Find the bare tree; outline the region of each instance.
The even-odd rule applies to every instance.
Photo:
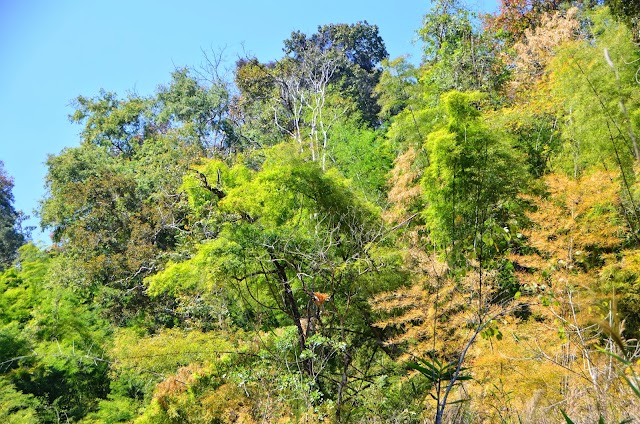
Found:
[[[329,137],[329,130],[336,120],[346,112],[348,108],[328,111],[327,104],[329,87],[335,73],[344,61],[342,55],[333,50],[322,51],[318,46],[311,46],[292,64],[292,59],[286,59],[279,65],[283,72],[275,80],[280,92],[278,104],[274,105],[274,121],[280,130],[288,134],[298,143],[302,153],[307,145],[313,161],[320,161],[322,168],[326,170],[326,155]],[[289,122],[284,122],[280,115],[282,110],[288,113]]]

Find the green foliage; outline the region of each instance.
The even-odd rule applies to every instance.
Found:
[[[495,321],[491,321],[480,334],[483,339],[487,339],[495,338],[497,341],[501,341],[503,339],[503,335],[496,323]]]
[[[244,124],[240,125],[239,133],[248,146],[270,146],[283,141],[282,135],[291,137],[317,154],[320,150],[325,150],[326,137],[334,123],[344,118],[356,117],[372,127],[377,127],[379,110],[374,89],[380,77],[379,63],[387,57],[387,51],[375,25],[360,22],[355,24],[333,24],[320,26],[317,33],[308,36],[298,31],[293,32],[290,38],[284,41],[284,51],[286,56],[277,62],[262,64],[256,58],[241,59],[236,64],[235,80],[240,92],[236,104]]]
[[[534,178],[538,178],[550,171],[551,162],[556,156],[562,144],[557,115],[543,110],[533,110],[527,107],[523,110],[517,109],[503,109],[497,114],[491,115],[492,124],[504,129],[514,136],[514,147],[526,157],[526,162],[529,172]]]
[[[185,126],[192,126],[196,133],[202,147],[233,147],[238,141],[229,115],[230,95],[227,86],[220,81],[215,81],[209,88],[191,75],[188,67],[173,71],[170,85],[161,89],[158,94],[158,101],[162,104],[158,119],[160,123],[167,123],[176,122]]]
[[[32,395],[26,395],[19,391],[17,391],[10,381],[0,377],[0,418],[5,422],[9,424],[33,424],[41,422],[38,418],[37,412],[38,402],[34,399]]]
[[[16,395],[12,388],[25,394],[19,398],[25,402],[24,412],[17,405],[15,410],[25,414],[24,419],[37,415],[39,421],[53,422],[56,416],[65,415],[72,419],[78,419],[94,408],[97,399],[105,397],[108,391],[107,365],[102,347],[106,337],[105,322],[98,317],[97,313],[84,304],[73,291],[50,281],[48,274],[52,262],[59,259],[31,245],[25,245],[20,251],[17,268],[9,269],[0,275],[0,299],[4,302],[0,322],[0,338],[2,342],[0,350],[0,378],[11,382],[3,396],[8,396],[6,402],[14,402]]]
[[[626,28],[612,20],[606,9],[599,9],[592,14],[595,42],[587,41],[570,43],[560,50],[550,66],[553,93],[562,105],[562,118],[564,122],[562,134],[563,142],[562,151],[556,160],[558,165],[575,176],[588,167],[602,165],[618,168],[629,175],[630,167],[635,155],[634,140],[638,130],[632,116],[639,106],[636,78],[638,50],[631,41]]]
[[[614,336],[607,333],[611,358],[623,358],[621,375],[594,353],[594,344],[605,341],[592,324],[604,311],[602,300],[616,293],[620,338],[638,336],[637,177],[635,136],[640,126],[640,103],[636,82],[638,52],[624,26],[616,23],[604,8],[581,8],[584,39],[572,35],[541,44],[544,54],[513,57],[516,39],[554,36],[525,31],[547,22],[561,2],[506,0],[490,32],[481,31],[474,15],[457,0],[436,0],[420,31],[425,55],[419,68],[402,58],[390,61],[377,27],[366,23],[321,25],[315,34],[293,33],[285,43],[285,58],[272,64],[244,58],[236,63],[234,88],[212,69],[207,77],[189,68],[175,70],[169,83],[148,97],[101,92],[94,98],[78,96],[72,120],[82,125],[80,144],[48,159],[47,192],[41,212],[43,226],[52,230],[54,245],[47,251],[25,244],[16,255],[20,216],[12,207],[11,180],[0,171],[0,232],[10,228],[0,243],[0,346],[0,416],[11,422],[159,423],[282,422],[421,422],[435,416],[436,422],[562,420],[561,410],[550,411],[549,405],[577,405],[565,415],[584,420],[621,417],[638,403],[628,396],[637,386],[621,386],[636,376],[637,350],[614,353]],[[506,90],[528,66],[536,71],[516,96]],[[542,371],[529,376],[530,357]],[[548,174],[559,169],[575,177]]]
[[[318,26],[318,32],[308,38],[299,32],[292,33],[291,38],[284,41],[285,53],[296,57],[301,55],[301,51],[309,48],[309,44],[318,46],[321,50],[334,49],[340,50],[350,62],[368,72],[372,72],[378,63],[387,57],[387,52],[382,39],[379,35],[377,26],[368,24],[365,20],[352,25],[340,24],[333,24]]]
[[[139,315],[158,307],[149,303],[145,294],[138,289],[128,290],[140,286],[141,279],[159,266],[161,254],[170,252],[187,240],[185,226],[187,206],[179,194],[182,176],[197,157],[198,148],[182,141],[175,133],[164,136],[154,135],[135,147],[126,159],[121,155],[110,155],[108,149],[88,143],[64,151],[58,156],[48,158],[49,172],[47,177],[50,195],[43,203],[42,212],[43,225],[52,228],[54,241],[64,244],[63,254],[68,260],[65,272],[78,278],[67,279],[75,286],[84,289],[87,296],[96,296],[113,311],[111,317],[120,321],[135,320]],[[171,319],[166,313],[157,311],[151,314],[164,321]]]
[[[640,36],[638,33],[638,21],[640,18],[640,3],[636,0],[605,0],[605,4],[610,8],[612,14],[627,25],[632,32],[634,41],[637,41]]]
[[[418,79],[418,73],[414,66],[409,63],[405,57],[400,57],[393,60],[387,59],[381,62],[382,72],[379,82],[374,91],[377,96],[377,101],[380,106],[380,118],[388,119],[400,113],[409,103],[413,96]]]
[[[234,361],[236,356],[235,352],[239,354],[247,348],[242,344],[243,334],[240,330],[235,335],[213,332],[189,331],[175,329],[165,330],[157,334],[149,336],[142,336],[129,329],[124,329],[116,332],[111,354],[114,359],[112,370],[122,382],[129,380],[128,385],[144,384],[146,396],[150,395],[156,383],[162,380],[166,376],[176,372],[179,368],[192,364],[209,365],[220,370],[224,370],[226,366]],[[134,378],[138,383],[134,384]]]
[[[275,366],[284,360],[308,370],[303,376],[292,375],[293,381],[309,378],[309,385],[300,381],[310,402],[318,396],[336,396],[333,390],[318,381],[339,373],[342,357],[354,361],[366,360],[359,348],[370,342],[341,331],[334,333],[330,329],[348,328],[356,334],[369,334],[367,295],[399,284],[402,277],[392,270],[397,261],[393,253],[375,245],[380,234],[379,210],[359,195],[358,191],[334,170],[323,172],[317,162],[306,161],[290,146],[282,145],[265,152],[266,158],[257,171],[243,170],[238,164],[230,168],[215,159],[199,168],[207,181],[217,178],[219,195],[208,193],[197,187],[196,180],[189,176],[185,183],[193,205],[210,208],[209,217],[220,228],[214,239],[201,244],[190,260],[169,264],[164,271],[146,280],[150,294],[170,293],[187,297],[197,295],[218,315],[223,327],[229,323],[253,331],[261,329],[276,331],[278,327],[293,325],[293,342],[284,358],[268,364]],[[330,301],[331,314],[324,318],[312,301],[313,292],[340,294]],[[347,375],[357,371],[347,362]],[[385,263],[385,269],[376,270],[376,263]],[[307,402],[293,408],[303,412]]]
[[[640,315],[636,307],[640,299],[640,253],[635,251],[623,251],[620,255],[620,260],[613,261],[603,268],[601,272],[601,289],[603,297],[610,293],[616,293],[616,302],[617,308],[616,313],[620,315],[625,322],[625,326],[624,333],[627,338],[634,338],[640,336]]]
[[[467,368],[463,367],[458,368],[458,361],[454,361],[449,363],[443,363],[436,358],[431,358],[427,359],[421,358],[417,358],[419,363],[409,363],[407,368],[419,371],[427,380],[431,386],[435,386],[447,381],[454,379],[459,382],[470,380],[473,378],[469,375],[465,374]]]
[[[332,161],[342,174],[352,182],[370,202],[381,204],[385,201],[387,181],[387,177],[393,162],[393,153],[389,146],[379,134],[369,129],[359,129],[355,124],[337,125],[332,132],[331,139],[332,150],[330,156]]]
[[[230,168],[215,159],[199,169],[206,179],[220,178],[219,190],[225,195],[220,198],[198,184],[198,178],[187,176],[184,186],[196,211],[205,207],[214,208],[220,227],[220,233],[216,239],[201,245],[196,255],[187,262],[168,265],[164,272],[148,279],[150,293],[175,292],[182,289],[188,291],[205,289],[209,291],[229,277],[242,280],[243,276],[258,272],[262,260],[270,261],[269,254],[274,254],[295,257],[314,247],[331,240],[341,238],[332,248],[339,252],[349,252],[350,244],[363,242],[353,239],[352,230],[367,232],[375,225],[375,210],[353,193],[345,181],[334,172],[323,173],[316,163],[303,161],[287,148],[282,146],[267,153],[267,159],[259,172],[252,172],[238,165]],[[318,237],[317,231],[328,231],[326,235]],[[257,263],[253,263],[248,258],[257,259]]]
[[[427,85],[427,90],[436,97],[440,94],[450,90],[466,91],[479,90],[492,94],[492,100],[498,100],[496,96],[508,73],[498,56],[490,33],[483,33],[474,28],[473,20],[475,18],[471,12],[465,8],[459,0],[439,0],[434,2],[430,12],[425,15],[423,27],[418,32],[424,43],[424,72],[421,78]]]
[[[23,214],[15,209],[13,205],[14,200],[12,192],[13,186],[13,181],[11,177],[7,175],[4,169],[4,163],[0,160],[0,272],[11,265],[16,256],[18,248],[25,243],[25,233],[21,227],[21,223],[24,218]]]
[[[79,422],[86,424],[105,424],[128,423],[138,415],[138,410],[140,407],[140,403],[128,398],[116,398],[118,399],[100,400],[97,407],[97,411],[90,413]]]
[[[331,24],[318,27],[318,32],[308,37],[300,32],[293,32],[290,38],[284,41],[284,52],[298,61],[309,60],[309,52],[322,55],[331,54],[336,54],[342,59],[340,64],[333,76],[332,81],[339,85],[343,94],[353,99],[357,105],[357,109],[363,120],[373,127],[377,125],[377,116],[380,110],[376,102],[373,91],[380,78],[380,73],[377,68],[378,64],[389,56],[376,25],[371,25],[364,21],[352,25],[342,24]]]
[[[107,148],[111,154],[128,156],[132,153],[136,142],[145,136],[145,132],[148,131],[146,119],[143,113],[147,106],[146,101],[136,96],[131,96],[126,100],[119,100],[115,93],[107,92],[101,90],[99,95],[94,98],[78,97],[75,102],[76,111],[70,117],[73,122],[85,124],[82,134],[82,138],[95,145]]]
[[[479,93],[449,92],[442,97],[447,124],[437,127],[428,135],[425,146],[429,154],[429,164],[423,179],[423,187],[428,203],[425,215],[434,241],[443,247],[456,245],[463,250],[484,251],[483,255],[490,258],[498,246],[490,235],[505,233],[500,229],[509,225],[510,221],[518,218],[519,208],[516,197],[526,182],[522,158],[509,143],[509,139],[506,134],[500,135],[482,124],[477,104],[481,97]]]

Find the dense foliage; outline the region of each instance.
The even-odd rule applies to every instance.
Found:
[[[23,213],[16,210],[13,204],[13,179],[4,171],[4,163],[0,160],[0,271],[10,266],[15,258],[19,247],[24,244],[28,234],[28,229],[23,229],[21,224],[24,219]]]
[[[635,2],[503,0],[497,14],[478,17],[457,0],[436,0],[418,33],[425,46],[422,62],[413,66],[407,58],[390,59],[377,27],[366,22],[323,25],[311,36],[296,31],[284,43],[284,57],[265,64],[250,56],[236,62],[234,81],[225,81],[215,69],[177,69],[153,95],[120,97],[104,90],[94,97],[77,97],[72,120],[82,127],[80,144],[48,158],[47,193],[40,212],[43,226],[51,231],[53,244],[47,248],[26,244],[20,214],[12,207],[12,180],[0,169],[0,416],[8,422],[158,423],[309,422],[618,422],[640,418],[639,362],[640,310],[640,171],[637,18]]]

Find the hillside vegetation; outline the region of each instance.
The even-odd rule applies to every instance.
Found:
[[[628,422],[640,419],[640,210],[640,57],[638,23],[640,8],[636,1],[503,0],[496,15],[475,15],[456,0],[435,0],[419,32],[425,51],[419,67],[404,58],[389,58],[377,27],[366,22],[323,25],[314,34],[292,33],[279,60],[265,64],[250,56],[236,62],[232,81],[222,79],[217,57],[208,57],[203,67],[177,69],[152,96],[106,92],[76,98],[72,120],[81,127],[81,143],[47,159],[47,195],[41,205],[42,226],[51,232],[53,244],[46,248],[26,244],[20,214],[13,207],[12,180],[0,169],[0,416],[6,423],[274,423],[278,422],[395,423],[489,423]]]

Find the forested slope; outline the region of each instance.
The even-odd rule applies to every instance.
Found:
[[[323,25],[313,34],[293,33],[284,43],[282,59],[264,64],[252,56],[236,61],[233,81],[223,79],[213,57],[204,68],[178,68],[152,96],[120,95],[106,91],[76,98],[72,120],[82,128],[80,144],[48,158],[47,195],[41,206],[42,225],[51,231],[53,245],[44,248],[25,243],[19,213],[12,208],[11,181],[0,168],[1,245],[0,273],[0,415],[6,422],[159,423],[346,422],[617,422],[640,419],[639,345],[640,327],[640,59],[637,2],[503,0],[498,14],[478,17],[456,0],[436,0],[418,31],[425,50],[419,67],[404,58],[389,58],[377,27],[366,22]]]

